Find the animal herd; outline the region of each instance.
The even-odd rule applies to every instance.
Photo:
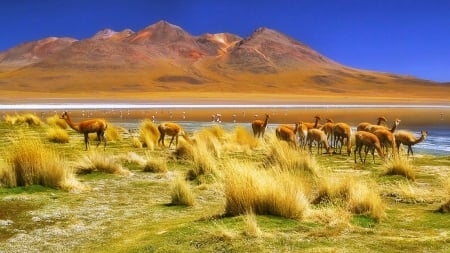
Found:
[[[407,155],[413,155],[412,146],[425,140],[429,132],[421,131],[421,136],[417,137],[411,132],[402,130],[395,131],[402,120],[396,119],[390,129],[385,124],[388,120],[384,117],[379,117],[376,124],[372,124],[368,122],[362,122],[357,125],[355,134],[353,135],[351,126],[344,122],[335,123],[332,119],[327,119],[325,124],[320,124],[321,116],[314,116],[315,122],[297,122],[293,125],[285,124],[279,125],[275,130],[276,137],[281,140],[289,143],[292,147],[308,148],[311,153],[313,144],[317,145],[317,153],[323,153],[324,148],[326,154],[336,153],[341,154],[345,144],[347,153],[350,157],[352,150],[352,135],[355,139],[354,160],[356,164],[358,154],[361,162],[365,163],[368,154],[370,151],[375,162],[375,149],[382,160],[389,152],[389,147],[393,156],[398,154],[401,144],[407,146]],[[93,119],[87,120],[77,123],[72,122],[68,113],[64,112],[61,117],[65,120],[72,129],[84,135],[84,140],[87,151],[89,143],[88,133],[96,133],[99,141],[98,145],[104,141],[104,150],[106,147],[105,129],[107,129],[107,125],[105,121],[101,119]],[[164,122],[158,125],[158,131],[161,134],[157,143],[164,146],[164,139],[166,135],[171,136],[170,147],[174,140],[177,146],[179,134],[189,141],[189,137],[179,124],[171,122]],[[270,115],[265,114],[265,120],[254,119],[251,124],[254,137],[263,139]],[[364,160],[361,153],[364,147]]]
[[[317,147],[317,153],[323,153],[324,148],[326,154],[330,154],[332,149],[334,149],[333,153],[342,153],[342,148],[345,144],[347,148],[347,153],[350,157],[352,150],[352,129],[350,125],[344,122],[335,123],[332,119],[327,119],[325,124],[320,124],[321,116],[314,116],[315,122],[297,122],[293,125],[279,125],[275,131],[277,138],[287,142],[294,147],[308,148],[310,152],[314,143]],[[413,155],[412,146],[425,140],[428,132],[421,130],[421,136],[417,137],[411,132],[403,130],[395,131],[402,120],[396,119],[390,129],[385,124],[388,120],[384,117],[379,117],[376,124],[372,124],[368,122],[361,122],[357,127],[354,136],[355,143],[354,154],[355,164],[357,161],[357,153],[361,162],[365,163],[368,154],[370,151],[375,163],[375,149],[382,160],[383,160],[391,148],[391,154],[394,156],[399,153],[399,149],[402,144],[407,146],[407,155]],[[252,125],[253,133],[255,137],[263,137],[269,117],[267,113],[265,121],[257,120],[253,120]],[[364,147],[364,158],[362,158],[362,151]]]

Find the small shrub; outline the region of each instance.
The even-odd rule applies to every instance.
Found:
[[[122,167],[122,166],[114,157],[110,156],[103,155],[99,153],[94,152],[90,152],[89,154],[83,156],[80,161],[79,160],[75,166],[76,174],[86,174],[94,172],[92,171],[97,171],[105,173],[121,175],[130,175],[130,172]]]
[[[69,135],[66,130],[59,128],[52,128],[54,127],[47,129],[47,137],[49,141],[57,143],[68,143],[69,141]]]
[[[151,159],[153,160],[148,160],[145,165],[143,170],[144,172],[161,173],[167,173],[167,164],[165,160],[159,159]]]
[[[7,124],[14,125],[17,123],[18,119],[17,114],[16,116],[12,116],[8,114],[4,116],[4,119]]]
[[[187,182],[181,177],[177,177],[173,183],[172,187],[171,198],[172,199],[171,204],[176,205],[178,205],[193,206],[195,201],[194,198],[193,194]]]
[[[409,179],[414,181],[415,179],[415,170],[413,166],[409,161],[404,158],[397,156],[385,163],[386,176],[387,175],[398,175],[403,176]]]

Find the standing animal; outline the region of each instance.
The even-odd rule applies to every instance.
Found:
[[[356,164],[356,154],[358,151],[360,159],[362,163],[365,163],[368,151],[370,150],[372,154],[373,158],[373,162],[375,162],[375,158],[374,151],[376,149],[380,157],[384,160],[384,155],[381,149],[380,141],[379,140],[377,136],[369,132],[363,131],[358,131],[355,135],[355,141],[354,160]],[[363,146],[365,146],[366,147],[364,161],[361,156],[361,151]]]
[[[397,147],[397,152],[399,152],[400,145],[402,144],[408,146],[407,156],[409,156],[410,151],[412,156],[413,154],[412,146],[416,144],[424,141],[428,134],[428,132],[426,131],[421,131],[421,135],[419,139],[412,133],[408,131],[398,131],[395,135],[395,139]]]
[[[350,156],[352,147],[351,137],[352,135],[352,131],[351,127],[347,123],[339,122],[334,125],[334,130],[333,128],[334,136],[334,147],[335,151],[339,146],[339,153],[341,154],[342,147],[344,142],[345,139],[346,141],[347,148],[347,152],[348,156]]]
[[[68,114],[65,110],[61,116],[61,118],[65,120],[70,127],[74,130],[84,135],[84,140],[86,148],[86,150],[88,150],[89,144],[89,139],[88,134],[91,133],[95,133],[97,134],[97,138],[99,142],[97,145],[97,148],[103,140],[104,144],[104,150],[106,149],[106,145],[107,143],[105,135],[105,132],[107,128],[107,124],[105,120],[101,119],[91,119],[82,121],[78,123],[75,123],[71,121],[69,114]]]
[[[395,155],[396,145],[395,138],[394,134],[390,131],[386,129],[380,129],[373,132],[373,134],[375,134],[379,140],[383,151],[385,151],[386,156],[388,153],[388,147],[390,146],[392,150],[392,154],[393,156]]]
[[[333,138],[334,140],[334,126],[335,124],[333,120],[328,118],[325,120],[327,121],[320,129],[325,133],[327,137],[327,141],[328,141],[330,146],[333,147],[334,147]]]
[[[277,128],[275,132],[277,137],[279,140],[283,140],[287,142],[293,146],[293,147],[297,147],[296,134],[299,124],[300,123],[296,123],[294,128],[293,130],[291,126],[282,125],[278,127]]]
[[[325,133],[322,130],[313,128],[308,130],[307,140],[309,147],[310,153],[311,151],[312,144],[314,141],[317,142],[318,152],[318,154],[323,152],[322,151],[323,146],[325,147],[327,155],[328,154],[330,153],[330,147],[328,144],[327,137]]]
[[[392,133],[394,133],[398,125],[400,124],[401,120],[397,118],[394,122],[391,128],[390,129],[385,126],[377,125],[370,125],[368,126],[363,130],[368,131],[374,133],[376,131],[381,129],[385,130],[389,130]]]
[[[305,148],[307,143],[308,129],[306,125],[302,122],[299,122],[298,128],[297,131],[299,138],[300,146],[303,148]]]
[[[252,125],[253,133],[255,137],[264,137],[265,129],[266,129],[269,117],[269,114],[265,114],[265,120],[263,121],[258,119],[252,121]]]
[[[178,143],[178,136],[180,135],[184,137],[187,141],[190,141],[190,139],[183,129],[179,124],[171,122],[165,122],[158,125],[158,130],[160,134],[159,141],[158,139],[158,144],[162,144],[163,147],[165,145],[164,142],[165,134],[172,137],[169,145],[169,149],[170,147],[174,139],[177,147]]]

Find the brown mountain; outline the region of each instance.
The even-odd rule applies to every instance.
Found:
[[[322,55],[306,45],[286,35],[268,28],[259,28],[246,39],[229,33],[209,34],[193,36],[178,26],[161,21],[136,32],[126,29],[120,32],[109,29],[101,30],[90,38],[81,40],[66,38],[51,38],[25,43],[0,53],[0,90],[22,97],[44,96],[49,97],[67,97],[74,96],[82,98],[143,98],[159,96],[174,96],[185,99],[196,98],[231,100],[240,98],[244,100],[259,97],[264,101],[267,93],[272,99],[296,101],[301,98],[317,97],[348,101],[344,97],[365,101],[381,97],[400,100],[407,98],[447,102],[442,97],[443,91],[449,94],[450,86],[405,76],[356,69],[344,66]]]

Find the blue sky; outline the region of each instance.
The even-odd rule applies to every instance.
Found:
[[[82,39],[90,37],[101,29],[108,28],[119,31],[128,28],[137,31],[160,20],[165,20],[182,28],[193,35],[208,33],[228,32],[246,37],[259,27],[266,27],[280,31],[308,45],[323,55],[343,64],[356,68],[410,75],[434,81],[450,82],[450,1],[446,0],[282,0],[275,1],[259,0],[190,0],[169,0],[161,1],[141,0],[111,0],[107,1],[83,0],[5,0],[0,3],[0,20],[0,51],[6,50],[21,43],[52,36]]]

